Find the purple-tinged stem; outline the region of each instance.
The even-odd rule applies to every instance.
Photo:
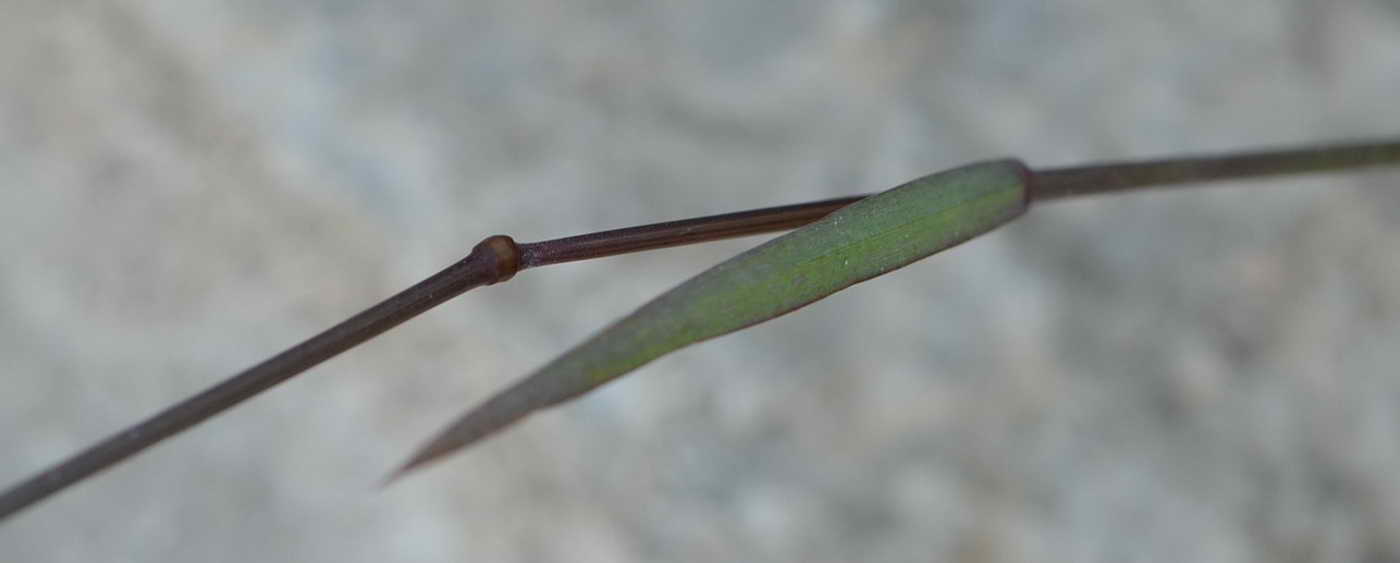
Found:
[[[787,230],[805,225],[867,196],[857,196],[661,223],[517,245],[508,237],[498,235],[484,239],[467,257],[436,274],[305,341],[88,448],[0,493],[0,520],[152,446],[380,334],[472,288],[507,281],[519,270],[545,265]],[[1233,154],[1110,163],[1036,171],[1034,200],[1041,201],[1178,184],[1331,171],[1400,163],[1400,141],[1349,144]]]

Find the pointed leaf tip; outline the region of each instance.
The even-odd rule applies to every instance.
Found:
[[[558,402],[543,398],[539,388],[543,384],[533,378],[528,378],[492,397],[456,420],[416,451],[408,461],[386,478],[383,484],[386,486],[418,468],[439,460],[447,455],[474,444],[524,418],[533,411]]]
[[[385,477],[381,483],[381,487],[387,487],[418,468],[431,461],[433,457],[428,449],[421,448],[405,462]]]

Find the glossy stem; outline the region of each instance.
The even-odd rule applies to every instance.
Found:
[[[1041,201],[1166,186],[1185,187],[1218,181],[1323,172],[1400,164],[1400,141],[1381,141],[1161,159],[1113,162],[1039,170],[1035,172],[1034,201]],[[803,226],[870,195],[865,194],[832,199],[618,229],[521,245],[521,269],[552,264],[787,230]]]
[[[1216,155],[1192,156],[1156,160],[1112,162],[1082,166],[1040,170],[1036,174],[1035,200],[1040,201],[1166,186],[1183,187],[1226,180],[1326,172],[1400,164],[1400,141],[1341,144]]]
[[[417,284],[299,344],[74,455],[0,493],[0,521],[81,480],[114,465],[164,439],[189,428],[474,287],[506,281],[519,270],[545,265],[794,229],[866,197],[862,195],[632,227],[520,245],[503,236],[490,237],[478,245],[469,256]],[[1121,162],[1036,171],[1034,200],[1048,200],[1181,183],[1194,183],[1251,177],[1330,171],[1400,163],[1400,140],[1158,160]]]
[[[805,225],[867,196],[861,195],[790,205],[701,217],[605,231],[520,245],[522,256],[522,269],[532,267],[712,241],[789,230]]]
[[[164,439],[189,428],[338,354],[370,339],[433,307],[475,287],[502,281],[505,271],[498,267],[495,254],[485,240],[469,256],[434,275],[307,340],[86,449],[14,486],[0,495],[0,521],[5,518],[85,478],[114,465]]]

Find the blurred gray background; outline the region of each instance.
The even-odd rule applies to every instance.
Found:
[[[760,241],[750,239],[539,269],[455,301],[0,525],[0,561],[919,561],[1395,561],[1400,553],[1400,172],[1371,172],[1044,205],[1013,226],[760,327],[682,351],[567,407],[537,416],[478,448],[381,491],[377,480],[456,414],[684,278]],[[628,225],[871,191],[970,160],[1017,154],[1036,166],[1400,134],[1400,3],[1390,0],[819,2],[104,1],[0,0],[0,485],[8,485],[437,271],[495,232],[530,241]]]

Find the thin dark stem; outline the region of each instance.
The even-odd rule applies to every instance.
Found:
[[[1187,185],[1235,179],[1323,172],[1400,163],[1400,141],[1346,144],[1219,155],[1193,156],[1147,161],[1114,162],[1037,171],[1034,199],[1039,201],[1172,185]]]
[[[567,262],[766,233],[785,231],[805,225],[866,196],[862,195],[688,219],[599,232],[521,245],[522,269],[532,267]]]
[[[1360,143],[1218,155],[1194,156],[1158,160],[1113,162],[1035,171],[1034,201],[1042,201],[1172,185],[1189,185],[1234,179],[1323,172],[1400,163],[1400,141]],[[802,226],[869,195],[861,195],[618,229],[520,245],[522,269],[552,264],[787,230]]]
[[[474,287],[494,283],[500,276],[492,255],[479,247],[469,256],[438,273],[301,343],[149,418],[16,485],[0,496],[0,521],[62,489],[111,466],[172,435],[189,428],[239,403]]]
[[[856,196],[633,227],[520,245],[501,235],[490,237],[478,244],[466,258],[404,291],[299,344],[133,426],[0,493],[0,520],[205,420],[474,287],[507,281],[519,270],[544,265],[792,229],[807,224],[866,196]],[[1114,163],[1047,170],[1035,173],[1035,200],[1047,200],[1173,184],[1326,171],[1400,163],[1400,141],[1147,161]]]

